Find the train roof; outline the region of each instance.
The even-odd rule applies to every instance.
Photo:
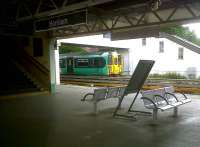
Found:
[[[66,45],[73,45],[81,47],[93,47],[98,48],[103,51],[113,51],[118,50],[116,51],[121,50],[129,50],[129,48],[116,47],[112,46],[105,46],[93,45],[83,44],[73,43],[69,43],[61,42],[61,44]]]
[[[108,55],[110,53],[118,53],[116,52],[112,51],[114,52],[88,52],[90,53],[86,52],[88,53],[83,52],[75,53],[71,52],[73,53],[61,54],[60,53],[60,58],[71,57],[82,57],[87,56],[88,58],[88,56],[92,57],[96,57],[104,55]]]

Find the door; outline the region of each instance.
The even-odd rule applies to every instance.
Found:
[[[67,58],[67,73],[70,74],[74,73],[73,66],[74,68],[74,65],[73,58]]]

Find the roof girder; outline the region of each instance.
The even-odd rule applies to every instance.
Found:
[[[74,36],[79,36],[87,34],[91,34],[111,32],[118,32],[133,29],[145,28],[150,27],[158,27],[182,24],[199,21],[200,19],[200,2],[197,2],[193,3],[183,3],[180,5],[174,4],[167,8],[167,7],[160,8],[154,11],[150,10],[152,9],[148,9],[137,11],[135,8],[135,11],[132,11],[128,10],[133,8],[129,8],[128,7],[126,11],[119,11],[100,13],[99,14],[98,10],[96,14],[92,11],[89,10],[88,14],[88,22],[87,24],[74,27],[67,27],[63,29],[57,30],[52,31],[52,35],[56,37],[61,37],[65,36],[69,37]],[[125,12],[129,12],[130,13],[125,13]]]

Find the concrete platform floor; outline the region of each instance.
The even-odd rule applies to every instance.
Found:
[[[200,147],[200,95],[188,95],[192,98],[192,102],[179,108],[179,116],[176,118],[172,117],[172,110],[164,112],[159,112],[158,121],[154,124],[151,117],[147,116],[138,116],[136,121],[117,119],[112,117],[112,112],[114,107],[117,103],[117,100],[112,99],[99,103],[100,112],[97,117],[91,114],[93,106],[89,103],[85,103],[80,101],[84,94],[92,90],[92,88],[87,87],[62,85],[64,86],[58,86],[56,94],[52,95],[42,94],[35,96],[19,96],[14,99],[0,101],[0,147]],[[123,108],[127,107],[134,95],[128,95],[122,107]],[[139,98],[136,105],[136,108],[145,110]]]

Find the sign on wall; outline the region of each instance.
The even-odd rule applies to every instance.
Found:
[[[65,27],[77,25],[86,24],[87,22],[87,11],[85,10],[81,11],[80,11],[68,14],[63,14],[63,15],[48,17],[50,18],[35,21],[34,26],[36,32],[52,30],[53,29],[63,28]]]

